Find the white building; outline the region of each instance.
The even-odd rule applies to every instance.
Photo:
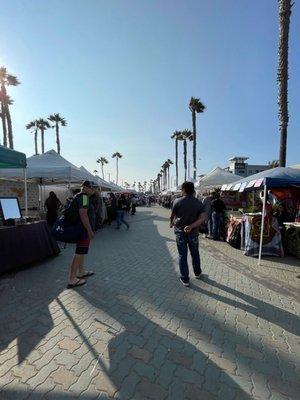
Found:
[[[234,157],[233,157],[228,160],[230,164],[229,165],[226,169],[230,172],[240,176],[245,177],[264,171],[268,169],[270,167],[267,165],[251,165],[245,162],[250,158],[246,157],[236,156]]]

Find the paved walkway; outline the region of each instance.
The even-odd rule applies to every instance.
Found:
[[[257,268],[254,262],[225,244],[211,242],[206,239],[201,240],[202,262],[205,275],[202,281],[192,280],[191,288],[184,288],[178,281],[176,244],[172,232],[168,227],[168,211],[157,207],[151,209],[139,208],[136,217],[129,217],[132,222],[130,232],[108,228],[97,234],[88,260],[97,273],[85,286],[76,290],[65,290],[66,266],[72,254],[72,246],[68,246],[59,257],[0,280],[0,399],[53,399],[57,400],[80,399],[164,400],[258,399],[262,400],[299,399],[300,388],[299,337],[300,328],[299,313],[299,279],[300,269],[296,263],[289,265],[281,264],[282,260],[268,261],[266,267]]]

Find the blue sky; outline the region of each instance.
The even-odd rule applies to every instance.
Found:
[[[25,128],[25,124],[36,117],[47,117],[50,113],[59,112],[67,119],[69,126],[62,131],[62,155],[77,165],[83,165],[92,171],[97,167],[95,160],[102,155],[109,159],[108,172],[114,173],[114,163],[109,156],[117,150],[125,156],[120,163],[120,177],[130,182],[148,180],[155,177],[166,158],[174,159],[174,144],[170,139],[173,130],[191,128],[191,116],[187,105],[191,96],[199,97],[207,106],[207,111],[198,118],[198,143],[199,173],[207,172],[217,165],[224,166],[231,155],[245,155],[250,157],[249,162],[262,163],[278,158],[279,136],[278,132],[276,75],[278,27],[277,16],[277,1],[273,0],[99,0],[11,0],[2,5],[0,19],[0,64],[5,66],[22,81],[22,85],[9,91],[15,102],[11,110],[15,135],[15,148],[29,155],[33,154],[33,137]],[[288,164],[300,163],[300,96],[300,6],[296,1],[291,20],[290,53]],[[54,130],[46,134],[46,149],[55,148]],[[182,158],[179,169],[183,172]]]

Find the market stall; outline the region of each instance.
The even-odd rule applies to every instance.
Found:
[[[6,198],[2,198],[1,205],[0,247],[0,274],[10,271],[10,270],[42,260],[47,257],[57,255],[60,251],[49,230],[45,221],[27,223],[26,219],[19,218],[16,220],[6,217],[4,210],[4,205],[9,200]],[[26,155],[0,146],[0,171],[21,170],[20,177],[24,176],[25,194],[25,211],[27,217],[27,190],[26,167]],[[22,217],[20,209],[19,211],[19,217]]]
[[[253,212],[244,213],[241,225],[241,247],[244,251],[246,255],[257,256],[260,265],[262,255],[283,255],[282,246],[282,237],[283,227],[281,222],[282,218],[296,218],[297,206],[300,202],[300,170],[295,168],[286,168],[278,167],[241,179],[233,184],[224,184],[221,189],[224,193],[230,191],[241,193],[252,193],[253,201]],[[260,192],[260,210],[256,210],[257,204],[255,195]],[[275,206],[277,211],[273,213]],[[283,214],[281,208],[285,210]]]

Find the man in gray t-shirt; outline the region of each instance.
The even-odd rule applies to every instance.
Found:
[[[188,249],[189,248],[191,254],[194,273],[197,279],[199,279],[201,275],[201,267],[199,249],[199,228],[206,218],[205,209],[201,201],[194,197],[195,190],[193,182],[184,182],[182,185],[182,197],[174,201],[170,222],[170,227],[174,226],[174,230],[176,235],[176,239],[179,256],[179,266],[181,275],[180,279],[184,286],[189,286],[189,270],[187,261]]]

